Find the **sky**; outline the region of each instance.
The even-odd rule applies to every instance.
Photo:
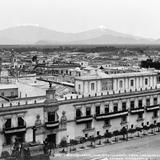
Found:
[[[160,0],[0,0],[0,29],[4,29],[10,27],[27,24],[37,25],[51,29],[59,31],[68,32],[76,32],[83,31],[96,28],[100,26],[105,26],[106,28],[124,33],[151,38],[160,38]]]

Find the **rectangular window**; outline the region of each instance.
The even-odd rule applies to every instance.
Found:
[[[155,97],[154,100],[154,105],[157,105],[157,97]]]
[[[11,92],[11,96],[13,97],[14,96],[14,92]]]
[[[102,80],[101,83],[102,89],[101,87],[102,91],[107,90],[112,90],[113,89],[113,85],[112,80],[108,79],[106,80]]]
[[[104,125],[106,126],[110,126],[110,120],[108,119],[104,121]]]
[[[109,105],[106,105],[105,108],[105,114],[109,113]]]
[[[91,109],[92,108],[88,107],[86,109],[86,116],[90,116],[91,114]]]
[[[122,88],[123,88],[123,81],[121,79],[119,82],[119,87]]]
[[[150,99],[148,97],[146,100],[146,106],[150,106]]]
[[[132,86],[133,88],[134,84],[134,80],[131,80],[130,82],[130,86]]]
[[[92,91],[96,88],[93,86],[96,84],[92,83],[91,84],[91,89]]]
[[[141,108],[142,106],[142,100],[139,100],[138,103],[138,107]]]
[[[160,76],[157,76],[157,83],[160,83]]]
[[[126,109],[126,102],[122,102],[122,110],[125,111]]]
[[[80,109],[76,109],[76,115],[77,119],[79,117],[81,117],[81,110]]]
[[[114,103],[113,106],[115,107],[113,108],[115,113],[116,112],[118,111],[118,103]]]
[[[131,101],[130,104],[130,108],[133,109],[134,109],[135,105],[134,106],[134,101]]]
[[[19,128],[20,126],[24,126],[24,121],[22,117],[18,117],[18,124]]]
[[[143,113],[139,113],[138,115],[138,119],[142,119],[143,117]]]
[[[127,116],[123,116],[122,118],[122,122],[127,122]]]
[[[79,91],[81,89],[81,85],[79,83],[78,88]]]
[[[5,128],[11,128],[11,118],[7,119],[5,124]]]
[[[154,119],[155,118],[158,117],[158,111],[154,111],[153,114]]]
[[[85,138],[89,137],[88,136],[88,134],[85,134]]]
[[[55,120],[55,112],[48,112],[48,122],[54,122]]]
[[[2,91],[1,96],[4,96],[4,92],[3,93]]]
[[[100,106],[96,106],[96,115],[99,115],[100,113]]]
[[[87,122],[86,125],[86,129],[91,129],[92,127],[92,122]]]
[[[145,78],[145,85],[148,85],[148,78]]]

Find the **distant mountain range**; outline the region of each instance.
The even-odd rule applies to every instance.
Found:
[[[26,25],[27,26],[22,26],[14,27],[6,29],[0,31],[0,45],[19,45],[23,44],[40,45],[48,45],[69,44],[76,44],[93,45],[97,44],[101,45],[110,44],[160,44],[160,39],[155,40],[153,39],[146,38],[135,36],[130,35],[110,30],[103,27],[98,28],[82,32],[74,33],[68,33],[60,32],[45,28],[36,26]]]

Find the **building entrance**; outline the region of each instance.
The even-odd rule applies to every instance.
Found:
[[[47,140],[48,142],[56,145],[56,134],[49,134],[51,135],[47,135]]]

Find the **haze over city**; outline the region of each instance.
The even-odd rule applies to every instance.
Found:
[[[160,9],[159,11],[160,1],[158,0],[123,0],[119,1],[115,0],[56,0],[16,0],[12,1],[8,0],[0,0],[0,18],[1,20],[0,29],[5,29],[10,27],[27,24],[37,25],[54,30],[58,31],[69,32],[78,32],[93,29],[99,26],[104,26],[109,29],[124,33],[150,38],[154,38],[156,39],[160,38],[160,20],[158,16],[160,15]]]

